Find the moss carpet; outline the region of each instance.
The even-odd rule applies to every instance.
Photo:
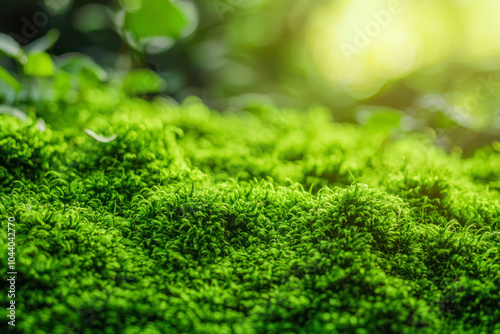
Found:
[[[457,152],[448,155],[435,146],[430,135],[390,132],[333,122],[328,112],[318,108],[305,112],[257,108],[247,112],[215,113],[193,99],[180,106],[129,99],[116,100],[94,91],[84,104],[64,109],[55,105],[44,116],[47,129],[31,120],[24,123],[12,116],[0,115],[0,212],[2,221],[0,271],[7,273],[7,217],[16,218],[16,328],[8,328],[4,306],[0,328],[20,333],[241,333],[500,333],[500,145],[480,149],[471,159],[462,159]],[[115,139],[104,143],[85,133],[86,128],[104,137],[116,135]],[[9,302],[5,291],[0,296],[3,305]]]

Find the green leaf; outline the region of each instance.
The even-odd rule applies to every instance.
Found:
[[[32,53],[28,55],[26,63],[24,66],[24,70],[25,74],[38,77],[47,77],[55,75],[55,68],[54,64],[50,55],[44,52],[38,52],[36,53]]]
[[[142,5],[136,10],[132,12],[126,12],[124,24],[124,29],[131,32],[136,39],[140,41],[143,37],[164,36],[174,38],[178,38],[187,23],[187,19],[180,9],[167,0],[142,0]]]
[[[166,90],[166,82],[164,79],[154,72],[149,70],[136,70],[129,73],[124,77],[123,82],[123,90],[128,94],[133,95],[160,92]]]
[[[60,32],[56,29],[51,29],[47,34],[47,35],[33,42],[26,46],[26,51],[29,53],[39,52],[43,52],[48,50],[53,47],[54,44],[58,41],[60,34]]]
[[[58,57],[57,63],[59,68],[69,73],[75,74],[79,76],[89,74],[93,77],[101,81],[105,81],[108,77],[106,71],[101,67],[91,58],[87,56],[80,54],[69,54]]]
[[[4,68],[0,66],[0,79],[7,83],[10,86],[15,90],[18,91],[22,88],[21,84]]]
[[[103,5],[99,4],[95,4],[91,3],[82,6],[77,9],[73,17],[73,24],[76,29],[84,33],[87,33],[95,31],[101,31],[109,27],[111,23],[110,16],[108,13],[109,8]],[[89,19],[90,16],[93,19]]]
[[[22,87],[22,85],[4,68],[0,66],[0,79],[6,83],[14,89],[14,90],[19,91]]]
[[[18,42],[11,37],[5,34],[1,33],[0,34],[0,52],[1,52],[10,57],[19,61],[23,54],[23,51],[21,47]]]
[[[404,114],[403,112],[399,110],[382,107],[370,106],[366,106],[361,111],[357,113],[357,118],[360,123],[366,129],[385,133],[400,127],[401,120]]]

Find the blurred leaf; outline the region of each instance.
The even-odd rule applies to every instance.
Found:
[[[10,86],[15,90],[18,91],[22,88],[21,84],[4,68],[0,66],[0,79],[7,83]]]
[[[44,5],[51,13],[56,14],[61,14],[70,8],[73,3],[73,0],[44,0]]]
[[[44,52],[39,52],[37,53],[33,53],[28,55],[26,63],[24,66],[24,70],[25,74],[38,77],[47,77],[55,75],[55,68],[54,64],[50,55]]]
[[[356,117],[358,120],[358,122],[368,129],[383,132],[388,132],[395,128],[399,128],[401,123],[402,118],[405,114],[399,110],[382,107],[365,107],[358,112]]]
[[[107,12],[108,7],[98,4],[89,4],[78,8],[75,14],[73,24],[75,28],[82,32],[88,33],[89,32],[102,30],[107,28],[110,23],[110,19]],[[90,16],[92,19],[88,20]]]
[[[25,122],[28,120],[28,116],[22,111],[16,108],[6,105],[0,105],[0,114],[6,114],[17,118],[23,122]]]
[[[60,32],[56,29],[51,29],[47,34],[47,35],[33,42],[26,46],[26,50],[28,53],[39,52],[43,52],[48,50],[52,48],[54,44],[58,41],[60,34]]]
[[[133,95],[160,92],[166,90],[166,82],[164,79],[154,72],[149,70],[136,70],[129,73],[124,77],[123,82],[123,90],[128,94]]]
[[[67,72],[80,76],[88,72],[92,76],[101,81],[105,81],[108,76],[105,70],[101,67],[91,58],[82,54],[69,54],[61,56],[58,60],[58,64],[59,68]]]
[[[6,55],[14,59],[19,60],[20,60],[23,54],[23,51],[19,43],[14,39],[6,34],[0,33],[0,51]]]
[[[142,5],[139,9],[133,12],[128,12],[125,14],[124,29],[131,32],[137,40],[139,40],[145,37],[162,36],[177,38],[180,36],[182,29],[187,25],[187,20],[185,16],[178,7],[174,5],[167,0],[143,0]]]
[[[147,53],[152,54],[156,54],[164,52],[174,45],[175,41],[171,38],[162,36],[154,36],[156,37],[144,38],[145,49]]]

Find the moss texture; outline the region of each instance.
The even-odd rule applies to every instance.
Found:
[[[139,100],[119,99],[94,91],[84,104],[62,110],[56,106],[44,117],[50,125],[42,132],[32,120],[26,124],[12,117],[0,114],[0,211],[3,227],[11,216],[16,218],[16,253],[18,277],[16,330],[21,333],[242,333],[500,333],[500,155],[498,147],[483,148],[470,160],[441,152],[427,136],[384,132],[333,122],[327,111],[315,109],[305,112],[256,108],[252,111],[218,114],[192,99],[179,107]],[[7,272],[7,227],[0,230],[0,271]],[[117,139],[104,144],[85,134],[85,128],[106,136],[117,134]],[[7,327],[4,309],[0,326]],[[6,292],[1,294],[2,306],[7,302]]]

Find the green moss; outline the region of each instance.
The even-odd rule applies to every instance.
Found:
[[[138,100],[113,99],[96,93],[84,103],[62,110],[52,107],[49,130],[39,131],[33,121],[27,124],[0,114],[0,211],[3,222],[12,215],[16,220],[18,288],[16,329],[24,333],[297,333],[392,333],[500,332],[500,256],[497,249],[500,238],[500,201],[498,170],[500,155],[497,148],[485,148],[468,160],[442,152],[421,135],[377,133],[357,126],[333,123],[327,111],[316,109],[306,112],[264,109],[247,112],[218,114],[191,100],[180,107]],[[84,133],[84,127],[106,136],[117,134],[117,139],[103,144]],[[64,115],[77,115],[80,107],[87,116],[68,123]],[[1,229],[0,249],[7,254],[6,228]],[[0,257],[0,271],[7,272],[7,256]],[[3,293],[0,297],[4,306],[8,297]]]

